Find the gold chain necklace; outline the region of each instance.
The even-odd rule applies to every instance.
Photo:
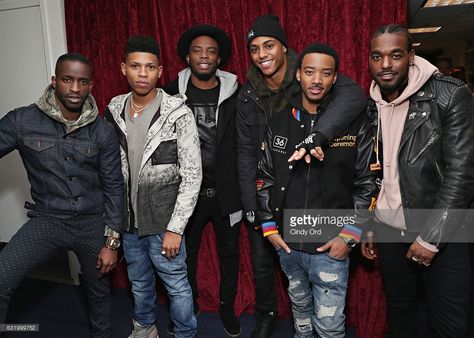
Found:
[[[152,103],[150,102],[149,104],[142,106],[140,106],[134,103],[133,99],[133,95],[131,98],[131,107],[132,107],[134,112],[133,114],[133,118],[137,118],[139,113],[140,113],[145,109]]]

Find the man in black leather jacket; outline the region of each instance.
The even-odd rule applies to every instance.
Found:
[[[378,155],[377,166],[383,175],[380,193],[377,200],[374,229],[381,269],[387,294],[390,337],[417,337],[417,317],[417,280],[424,280],[430,311],[430,321],[437,337],[462,337],[467,333],[469,298],[469,261],[467,243],[452,243],[454,238],[464,235],[460,224],[465,216],[463,209],[467,208],[473,187],[472,138],[473,101],[469,89],[459,80],[440,74],[434,66],[422,58],[415,56],[410,35],[406,28],[397,25],[381,26],[373,35],[369,60],[370,69],[373,79],[368,110],[377,135]],[[367,243],[361,247],[363,255],[370,259],[376,258],[371,231]]]

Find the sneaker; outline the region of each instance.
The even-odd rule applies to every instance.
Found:
[[[219,314],[221,319],[224,326],[224,329],[227,335],[231,337],[239,337],[241,333],[241,328],[239,320],[235,315],[233,309],[233,304],[229,303],[225,304],[221,302],[219,309]]]
[[[159,338],[158,331],[155,324],[154,324],[147,326],[143,326],[134,320],[133,319],[133,324],[134,328],[129,337],[127,338]]]
[[[256,326],[251,335],[251,338],[269,338],[273,331],[277,322],[278,316],[276,312],[271,312],[261,315],[257,313],[257,321]]]
[[[172,320],[170,319],[169,319],[167,328],[167,332],[170,337],[174,337],[175,333],[174,332],[174,324]]]

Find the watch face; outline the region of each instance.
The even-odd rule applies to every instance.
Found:
[[[108,239],[106,244],[110,247],[116,249],[121,246],[120,245],[121,243],[119,239]]]
[[[350,239],[346,241],[346,245],[350,248],[354,248],[357,244],[357,241],[356,240],[351,238],[352,239]]]

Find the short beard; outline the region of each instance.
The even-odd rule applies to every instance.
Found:
[[[201,81],[206,81],[210,80],[215,73],[214,74],[210,73],[204,73],[192,72],[192,73],[195,77]]]
[[[376,81],[377,85],[379,86],[381,91],[384,95],[388,95],[398,91],[406,82],[407,84],[408,79],[409,78],[406,77],[402,78],[398,81],[392,85],[389,85],[385,84],[381,81]]]

